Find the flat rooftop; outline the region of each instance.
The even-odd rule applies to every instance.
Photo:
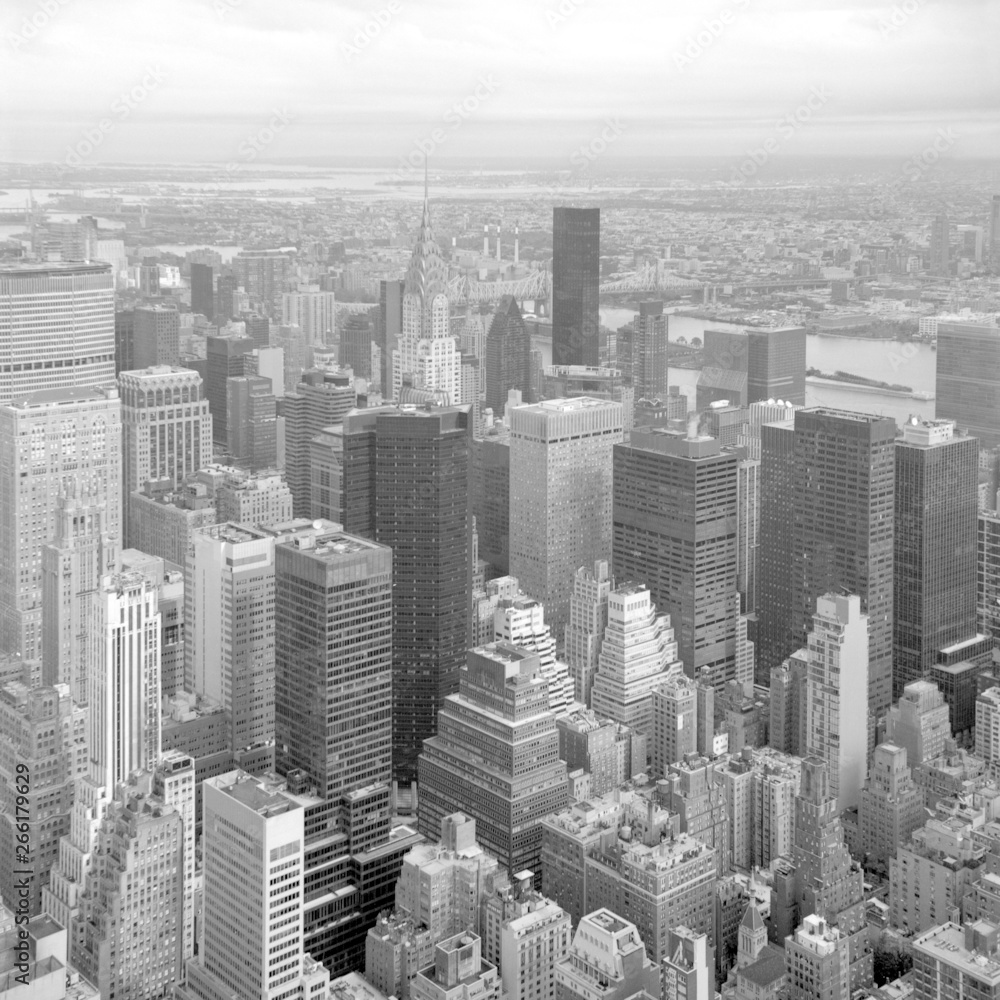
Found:
[[[995,989],[1000,983],[1000,963],[996,952],[988,956],[966,950],[964,928],[950,922],[935,928],[914,940],[913,948],[978,980],[987,982]]]
[[[272,816],[286,812],[296,807],[296,803],[280,792],[264,785],[258,779],[245,775],[231,784],[219,787],[219,790],[261,815]]]

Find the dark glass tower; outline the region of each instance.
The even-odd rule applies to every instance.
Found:
[[[401,280],[382,280],[380,284],[378,324],[375,339],[381,352],[380,363],[380,376],[383,393],[387,395],[391,393],[391,368],[392,352],[397,349],[402,329],[402,317],[403,295],[405,282]]]
[[[904,427],[904,439],[895,443],[894,618],[893,629],[893,698],[898,698],[908,682],[923,678],[939,660],[938,651],[973,638],[977,635],[976,597],[978,486],[978,442],[973,438],[954,434],[951,421],[913,422]]]
[[[211,265],[192,262],[190,274],[191,288],[191,312],[203,314],[210,322],[214,319],[214,271]]]
[[[940,322],[938,328],[936,390],[936,415],[938,419],[954,420],[960,429],[979,439],[981,448],[993,448],[1000,445],[1000,327],[968,323]]]
[[[346,519],[360,535],[373,524],[375,540],[393,550],[393,778],[401,783],[414,782],[423,741],[436,733],[437,713],[447,695],[458,691],[459,677],[471,640],[469,606],[471,590],[471,465],[472,423],[470,406],[421,408],[388,406],[368,413],[359,410],[345,420],[343,480]]]
[[[737,587],[737,455],[721,451],[718,439],[692,436],[657,428],[636,429],[632,432],[630,444],[614,446],[613,547],[612,574],[616,579],[641,581],[648,586],[655,606],[670,613],[678,644],[678,653],[689,675],[698,676],[706,667],[718,691],[735,676],[736,629],[740,603]]]
[[[251,354],[255,345],[250,337],[233,337],[207,336],[205,390],[213,423],[213,437],[215,441],[224,445],[228,445],[228,413],[227,380],[234,377],[242,377],[245,373],[244,355]]]
[[[552,360],[554,365],[582,365],[596,367],[599,361],[600,208],[555,207],[553,219],[553,309]]]
[[[507,400],[508,391],[512,389],[521,390],[524,403],[532,402],[530,371],[531,340],[514,296],[504,296],[501,300],[488,332],[486,342],[485,374],[486,378],[486,397],[485,406],[493,409],[495,417],[502,417]]]
[[[800,406],[805,405],[806,335],[804,326],[768,329],[750,329],[745,332],[706,330],[704,339],[705,367],[746,374],[746,404],[773,399],[781,399]],[[724,393],[716,398],[726,398]]]

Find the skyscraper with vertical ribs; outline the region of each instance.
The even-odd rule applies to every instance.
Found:
[[[529,402],[533,399],[530,374],[531,339],[514,296],[504,296],[501,300],[486,337],[486,394],[485,407],[492,408],[496,418],[501,415],[507,402],[509,389],[520,390],[525,401]]]
[[[448,267],[433,236],[425,178],[425,194],[421,226],[406,274],[404,289],[402,328],[397,349],[393,357],[392,399],[398,401],[404,384],[409,384],[414,388],[444,393],[443,402],[456,405],[461,399],[461,355],[451,333],[448,291]]]

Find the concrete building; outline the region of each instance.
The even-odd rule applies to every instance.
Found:
[[[229,455],[236,464],[255,472],[260,470],[276,468],[278,463],[278,438],[275,396],[272,391],[270,379],[255,375],[227,378],[226,383],[227,413],[227,447]]]
[[[670,765],[697,751],[697,687],[685,674],[658,684],[651,692],[652,716],[652,729],[650,745],[650,757],[653,773],[658,776],[665,776],[669,771]]]
[[[141,370],[122,372],[118,379],[121,400],[123,479],[122,495],[125,507],[125,525],[129,520],[130,494],[142,489],[148,481],[168,479],[175,488],[189,475],[209,463],[212,449],[212,420],[200,375],[189,369],[157,366]],[[132,540],[126,533],[125,544],[135,548]]]
[[[228,395],[227,386],[229,378],[243,377],[246,371],[244,358],[251,355],[255,345],[253,339],[240,333],[221,333],[206,338],[206,355],[204,387],[212,420],[213,440],[224,447],[228,446]]]
[[[666,806],[678,817],[680,831],[713,848],[720,876],[728,872],[732,865],[732,842],[730,836],[730,813],[727,792],[731,786],[723,781],[721,762],[711,761],[696,754],[690,754],[682,760],[670,765],[665,775],[662,795]]]
[[[186,984],[176,992],[179,1000],[210,1000],[224,995],[276,997],[291,989],[299,996],[325,995],[330,974],[304,951],[305,808],[276,785],[238,771],[204,782],[205,832],[204,840],[203,943],[198,957],[186,963]]]
[[[814,914],[805,917],[799,929],[785,939],[785,949],[789,999],[794,1000],[851,1000],[849,940],[834,926],[829,926],[822,917]]]
[[[203,483],[186,483],[177,488],[170,479],[147,482],[143,489],[132,493],[129,499],[127,534],[136,549],[163,558],[177,566],[184,566],[193,533],[200,528],[219,523],[215,500]]]
[[[639,302],[639,311],[634,318],[631,327],[626,326],[619,332],[616,343],[616,362],[628,384],[633,388],[636,399],[656,400],[665,398],[668,392],[667,363],[668,317],[663,315],[663,303],[659,301]]]
[[[607,561],[596,561],[592,571],[582,566],[576,570],[569,606],[569,619],[564,632],[564,654],[575,685],[576,698],[589,708],[591,704],[591,692],[598,665],[600,653],[608,622],[608,597],[614,586],[614,580],[610,578]]]
[[[447,697],[439,714],[437,735],[426,740],[419,761],[419,830],[427,837],[439,829],[442,817],[459,810],[476,819],[478,840],[512,872],[527,869],[540,873],[541,818],[564,808],[567,802],[566,765],[559,758],[555,718],[548,705],[548,685],[541,676],[538,656],[502,642],[471,650],[458,693]]]
[[[622,405],[585,396],[516,407],[511,414],[511,468],[517,470],[510,483],[510,571],[520,582],[526,593],[545,604],[552,630],[559,636],[567,625],[574,572],[581,566],[608,559],[612,545],[612,449],[623,438]]]
[[[601,719],[592,711],[578,710],[556,718],[556,726],[559,737],[559,758],[566,762],[568,772],[581,770],[590,776],[590,795],[603,796],[646,769],[646,740],[631,730],[608,719]]]
[[[411,1000],[500,1000],[501,982],[496,967],[482,958],[480,937],[472,932],[466,931],[440,942],[435,946],[434,964],[418,973],[411,984]]]
[[[160,365],[176,366],[180,364],[180,315],[176,308],[160,305],[138,305],[134,312],[134,326],[132,336],[132,368],[139,369]]]
[[[938,322],[936,372],[936,415],[938,419],[951,420],[964,432],[978,439],[980,448],[991,449],[1000,444],[1000,334],[998,326],[965,322]]]
[[[934,817],[913,832],[910,842],[899,846],[889,866],[889,918],[891,926],[905,934],[921,934],[937,924],[958,918],[965,889],[978,877],[986,850],[973,841],[971,825],[955,817],[943,818]]]
[[[306,344],[312,346],[330,346],[334,345],[335,323],[335,292],[321,289],[318,285],[300,284],[295,291],[281,291],[281,324],[286,325],[294,325],[300,328]]]
[[[706,934],[696,934],[682,925],[670,931],[668,942],[667,956],[663,961],[662,987],[661,996],[666,1000],[714,1000],[713,956]]]
[[[577,924],[586,912],[588,866],[585,860],[601,847],[602,841],[622,839],[623,831],[650,846],[659,843],[663,837],[676,837],[678,830],[677,817],[658,804],[652,786],[648,786],[640,793],[632,788],[620,788],[607,795],[573,803],[561,812],[546,817],[542,822],[542,892],[559,903]]]
[[[644,1000],[660,996],[659,962],[647,955],[638,927],[605,907],[584,915],[577,927],[568,956],[556,966],[556,1000],[586,1000],[598,996],[613,1000],[626,1000],[634,997]]]
[[[887,713],[885,724],[885,741],[906,749],[908,765],[913,769],[924,762],[938,757],[943,753],[946,740],[950,738],[949,709],[935,683],[922,680],[907,684],[899,700]]]
[[[293,519],[293,498],[290,488],[282,476],[274,469],[251,472],[246,470],[213,465],[208,471],[216,471],[222,474],[214,487],[218,522],[232,522],[238,524],[264,527],[287,523]]]
[[[112,545],[121,540],[121,405],[113,384],[102,388],[53,388],[18,397],[0,407],[0,453],[5,457],[0,469],[0,493],[4,498],[4,511],[0,523],[0,550],[5,554],[0,564],[0,648],[7,653],[20,655],[25,661],[43,657],[42,605],[43,599],[42,547],[53,540],[59,527],[60,497],[75,497],[103,510],[101,529]]]
[[[401,1000],[410,1000],[410,985],[416,974],[433,963],[434,947],[429,930],[421,926],[411,918],[392,913],[381,915],[374,927],[369,930],[366,940],[365,963],[365,980],[384,997],[394,996]]]
[[[718,692],[735,676],[736,635],[740,601],[737,589],[737,455],[721,452],[718,440],[698,435],[693,422],[688,434],[656,427],[633,430],[629,445],[617,445],[614,455],[614,533],[612,571],[618,580],[638,580],[648,587],[655,605],[669,615],[677,636],[679,655],[690,677],[700,677],[705,669]],[[673,498],[668,505],[662,501],[667,494]]]
[[[806,685],[807,716],[806,725],[806,751],[826,762],[830,779],[830,790],[836,799],[838,812],[857,806],[867,770],[867,750],[869,738],[869,715],[856,703],[857,691],[868,691],[869,643],[868,616],[861,613],[861,599],[856,595],[839,596],[828,594],[817,599],[812,631],[808,635],[809,664]]]
[[[29,689],[24,683],[13,681],[0,688],[0,735],[5,751],[0,757],[0,894],[8,908],[19,911],[22,898],[17,891],[16,871],[31,870],[25,913],[31,918],[41,912],[42,891],[48,886],[50,871],[57,859],[59,840],[69,832],[76,780],[85,776],[88,768],[87,727],[86,711],[73,702],[67,684]],[[27,827],[27,840],[19,839],[25,831],[19,828],[22,823]],[[29,775],[28,790],[24,791],[23,775]]]
[[[612,367],[591,367],[579,365],[555,365],[542,368],[536,392],[539,400],[584,397],[619,403],[622,408],[623,433],[626,441],[634,425],[635,413],[635,391],[627,382],[620,369]]]
[[[914,830],[921,826],[926,818],[923,792],[913,781],[907,762],[907,749],[884,742],[876,747],[868,781],[862,791],[858,808],[858,815],[862,849],[869,863],[888,869],[890,859],[894,856],[897,846],[908,843]]]
[[[632,583],[623,583],[610,592],[608,598],[608,620],[591,694],[591,703],[598,716],[609,718],[652,740],[654,733],[652,692],[663,683],[681,674],[683,670],[669,616],[657,613],[646,587]]]
[[[391,782],[392,634],[392,552],[383,545],[347,534],[330,522],[296,522],[273,529],[275,588],[275,690],[274,723],[277,769],[286,774],[295,769],[305,773],[324,799],[333,800],[358,789]]]
[[[770,713],[769,742],[771,746],[782,752],[800,755],[806,753],[807,737],[808,708],[806,697],[809,662],[808,650],[803,647],[770,672]]]
[[[998,951],[998,928],[996,923],[978,921],[961,926],[957,921],[947,921],[916,937],[912,943],[914,1000],[962,1000],[972,997],[994,1000],[1000,996],[1000,955]]]
[[[976,728],[975,753],[990,765],[1000,759],[1000,687],[990,687],[979,695],[976,701]]]
[[[115,376],[115,279],[110,264],[93,262],[47,262],[5,261],[0,271],[0,299],[4,304],[0,326],[0,350],[4,359],[0,366],[0,406],[40,391],[73,389],[77,391],[113,385]]]

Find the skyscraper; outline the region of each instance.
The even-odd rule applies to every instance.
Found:
[[[278,770],[285,773],[294,768],[303,770],[325,800],[337,799],[349,792],[391,780],[392,748],[392,552],[384,546],[345,533],[331,522],[300,522],[275,530],[276,634],[274,729]]]
[[[553,207],[552,360],[555,365],[584,365],[596,368],[599,362],[600,208]]]
[[[939,651],[977,636],[976,575],[978,464],[978,444],[975,439],[955,434],[951,421],[916,422],[915,417],[904,426],[902,439],[895,444],[895,505],[893,641],[893,699],[898,698],[906,684],[926,676],[931,666],[939,661]]]
[[[614,451],[614,538],[612,570],[617,579],[639,580],[649,587],[654,604],[669,615],[677,637],[679,655],[689,676],[698,677],[706,667],[717,690],[721,692],[726,682],[735,678],[736,636],[739,602],[737,587],[737,455],[721,451],[717,439],[656,428],[634,429],[629,445],[619,444]]]
[[[559,636],[567,624],[573,576],[578,567],[607,559],[611,553],[612,475],[612,451],[623,435],[621,404],[584,397],[577,397],[517,407],[511,413],[510,573],[518,578],[526,593],[544,603],[550,627]]]
[[[774,328],[751,328],[744,331],[725,331],[706,329],[704,339],[705,362],[707,366],[726,371],[746,374],[746,404],[778,399],[797,405],[805,405],[806,345],[806,332],[804,327],[778,327]]]
[[[930,230],[928,270],[933,275],[947,277],[950,273],[950,222],[947,214],[938,214],[932,221]]]
[[[127,515],[132,492],[143,488],[148,480],[169,479],[175,487],[187,476],[210,463],[212,444],[212,420],[200,375],[189,369],[159,366],[142,370],[120,373],[119,384],[122,411],[123,499]],[[126,544],[132,541],[126,533]]]
[[[492,408],[495,416],[501,415],[507,402],[508,393],[512,388],[520,391],[524,400],[529,403],[533,398],[530,382],[530,363],[531,341],[516,301],[513,296],[504,296],[498,306],[486,338],[485,365],[486,392],[485,407]]]
[[[398,342],[402,331],[403,297],[405,282],[401,280],[380,280],[378,325],[375,339],[380,353],[380,383],[384,398],[391,398],[391,391],[393,383],[392,368],[394,353],[398,348]]]
[[[421,225],[406,274],[402,307],[402,325],[397,348],[392,357],[392,399],[398,402],[404,383],[414,388],[442,393],[441,402],[453,405],[461,400],[461,364],[459,350],[451,334],[448,292],[448,269],[431,229],[429,206],[425,180],[425,193]]]
[[[571,675],[574,679],[576,698],[589,708],[591,704],[591,693],[608,620],[608,598],[615,581],[609,577],[607,560],[597,560],[592,571],[581,565],[575,573],[570,601],[569,620],[564,633],[565,655]]]
[[[668,393],[667,328],[667,318],[663,314],[663,303],[659,301],[641,302],[630,330],[619,331],[617,342],[617,363],[627,383],[633,387],[635,400],[646,399],[650,400],[665,399]]]
[[[786,425],[765,425],[762,436],[759,637],[764,649],[757,670],[774,667],[802,645],[819,596],[846,591],[858,595],[869,622],[869,708],[875,718],[887,711],[892,696],[893,574],[895,459],[896,424],[892,418],[819,407],[796,411],[793,438],[788,438]],[[767,510],[773,494],[778,494],[777,509]]]
[[[559,744],[554,715],[549,709],[548,685],[541,677],[538,655],[505,643],[495,643],[468,651],[468,665],[462,670],[460,691],[445,698],[438,718],[437,735],[426,740],[419,761],[418,830],[432,838],[444,817],[459,810],[476,820],[477,840],[513,873],[529,868],[540,879],[541,819],[566,807],[568,796],[565,763],[559,759]]]
[[[235,284],[243,288],[249,296],[251,305],[258,307],[267,317],[277,317],[280,311],[282,294],[291,281],[295,264],[294,251],[270,250],[245,250],[236,255],[231,262]],[[230,318],[227,313],[220,318],[217,314],[216,320]]]
[[[299,285],[295,291],[286,291],[281,296],[281,307],[282,323],[286,325],[297,325],[301,329],[306,344],[312,347],[332,347],[334,343],[335,317],[335,292],[322,289],[317,285]]]
[[[202,314],[211,322],[214,318],[214,273],[212,265],[204,263],[192,262],[190,266],[191,308],[192,312]]]
[[[824,761],[827,766],[830,793],[835,799],[838,813],[857,806],[866,775],[869,725],[868,714],[857,700],[858,693],[868,690],[868,654],[869,632],[867,616],[861,613],[861,602],[857,595],[839,596],[828,594],[818,598],[812,628],[808,635],[808,670],[806,684],[806,752]]]
[[[340,423],[357,402],[355,390],[350,378],[343,372],[325,372],[315,369],[304,373],[294,392],[286,394],[283,399],[281,412],[285,422],[285,465],[286,479],[294,499],[294,512],[296,517],[310,517],[311,510],[310,444],[314,437],[326,428]]]
[[[262,531],[226,522],[193,531],[186,565],[184,595],[185,604],[184,689],[202,695],[210,705],[221,707],[228,715],[229,731],[227,743],[230,751],[237,751],[275,739],[275,541]]]
[[[653,691],[666,680],[682,672],[683,667],[677,656],[677,645],[668,615],[658,614],[646,587],[633,583],[622,583],[608,595],[608,620],[592,690],[592,708],[599,717],[611,719],[645,736],[650,743],[653,738]]]
[[[977,438],[981,449],[991,449],[1000,445],[1000,329],[995,325],[943,321],[938,323],[936,373],[936,401],[935,412],[938,419],[954,420],[960,430]]]
[[[249,336],[208,336],[206,340],[206,370],[204,382],[205,393],[212,418],[213,439],[225,446],[228,442],[228,407],[227,384],[229,378],[245,375],[244,356],[252,353],[255,345]]]
[[[61,498],[75,494],[104,509],[102,529],[115,542],[122,537],[121,476],[122,409],[116,389],[110,384],[105,388],[56,388],[27,395],[0,407],[0,550],[0,646],[29,660],[42,657],[42,547],[54,539],[57,529]]]
[[[345,529],[393,549],[393,778],[406,783],[415,779],[417,759],[425,739],[436,732],[437,713],[446,696],[456,692],[471,633],[472,534],[470,508],[470,473],[471,433],[469,407],[386,407],[349,414],[344,429],[344,491]]]
[[[305,952],[303,921],[306,829],[304,806],[280,786],[236,771],[204,781],[204,944],[199,956],[186,964],[186,982],[176,995],[183,1000],[211,1000],[228,995],[275,1000],[284,995],[304,997],[325,995],[330,973]]]
[[[253,375],[226,379],[228,451],[234,462],[254,471],[277,468],[277,425],[275,400],[270,379],[260,376]]]
[[[78,389],[111,385],[115,376],[115,337],[114,278],[110,264],[73,262],[53,263],[4,262],[0,267],[0,405],[41,390]]]
[[[906,748],[883,742],[875,748],[871,769],[859,801],[858,816],[862,848],[870,863],[881,864],[887,871],[890,859],[894,856],[898,845],[907,844],[914,830],[923,824],[926,818],[923,790],[914,784],[908,763]]]
[[[139,306],[135,308],[132,353],[132,367],[138,369],[161,365],[180,365],[180,315],[176,309],[160,305],[154,306]]]
[[[96,668],[97,636],[95,632],[97,609],[95,603],[103,578],[118,568],[121,548],[120,538],[108,531],[107,500],[98,496],[58,497],[56,504],[56,529],[51,541],[42,546],[41,557],[43,683],[50,685],[60,683],[68,685],[73,701],[86,704],[90,673]]]

